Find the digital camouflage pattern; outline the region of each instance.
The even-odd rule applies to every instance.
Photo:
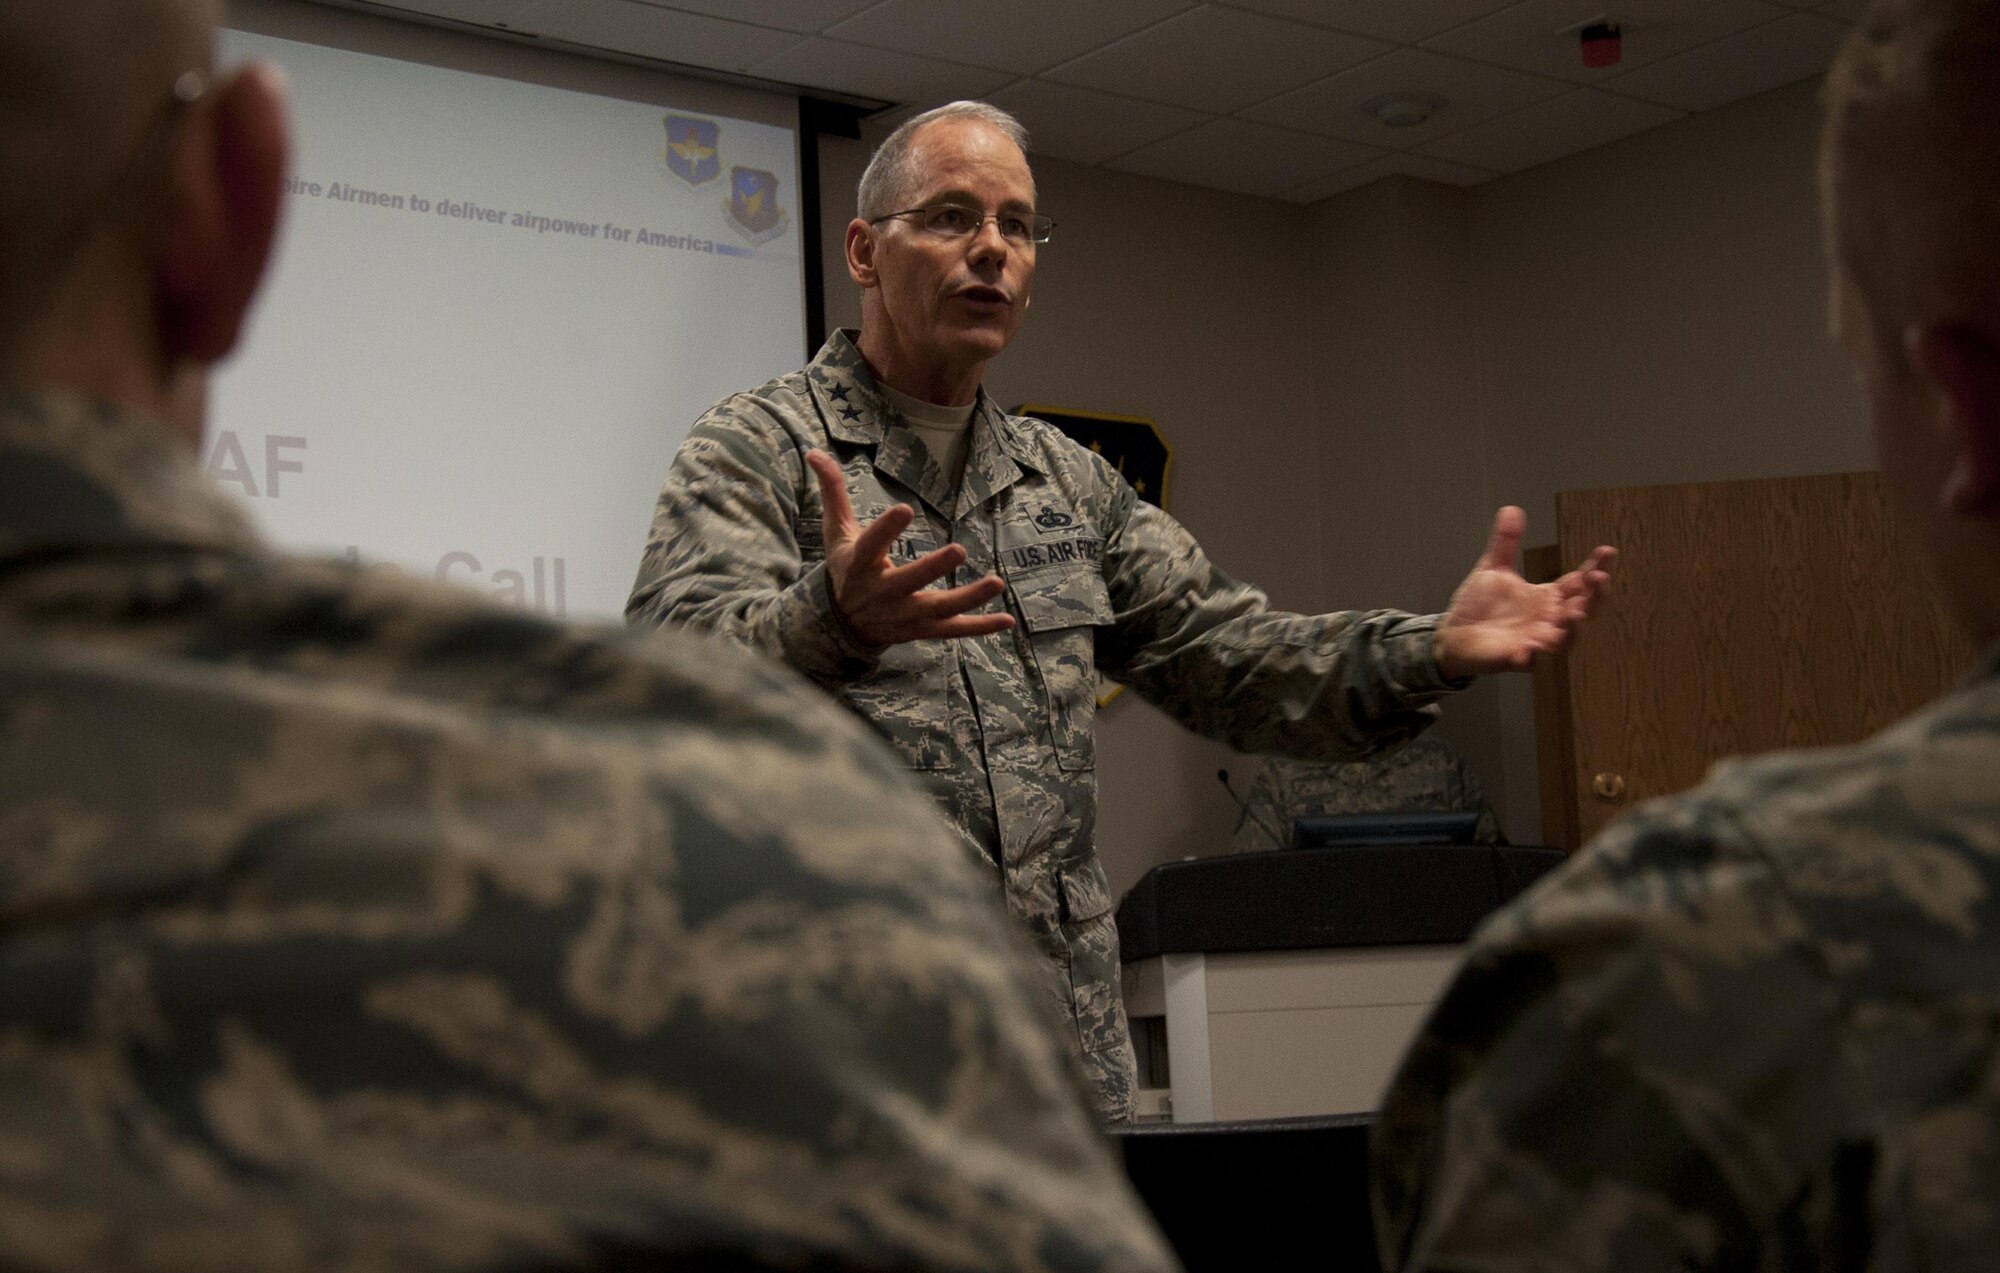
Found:
[[[1263,594],[1220,573],[1173,518],[1139,499],[1108,464],[1039,420],[1006,416],[981,392],[964,477],[954,491],[916,433],[880,395],[848,332],[836,332],[809,368],[723,401],[694,426],[667,475],[627,616],[635,622],[715,631],[787,660],[873,724],[934,793],[981,863],[999,873],[1008,902],[1041,949],[1058,1006],[1073,1027],[1105,1116],[1123,1120],[1132,1112],[1133,1060],[1118,982],[1113,900],[1094,849],[1096,672],[1104,670],[1198,731],[1246,749],[1336,757],[1367,754],[1426,728],[1448,689],[1431,654],[1434,620],[1388,611],[1310,617],[1272,612]],[[999,573],[1017,628],[991,636],[863,649],[829,603],[819,491],[803,456],[826,449],[844,468],[856,517],[864,524],[898,502],[911,504],[917,518],[892,551],[900,562],[955,541],[969,558],[940,588]]]
[[[275,557],[165,434],[103,408],[0,394],[0,1268],[31,1270],[429,1270],[612,1267],[1167,1271],[1174,1267],[1095,1132],[1066,1043],[1048,1027],[1036,973],[985,882],[948,848],[952,836],[867,732],[786,672],[694,636],[616,637],[570,629],[382,570]]]
[[[1233,853],[1290,848],[1294,821],[1309,816],[1423,811],[1480,813],[1474,841],[1494,844],[1501,838],[1496,818],[1476,775],[1446,743],[1427,733],[1388,754],[1365,761],[1322,763],[1274,757],[1265,763],[1253,782],[1231,843]]]
[[[1723,764],[1693,793],[1645,805],[1492,920],[1477,935],[1466,966],[1407,1057],[1376,1125],[1376,1210],[1385,1268],[1511,1270],[1992,1269],[2000,1255],[2000,650],[1973,679],[1937,704],[1861,745]]]

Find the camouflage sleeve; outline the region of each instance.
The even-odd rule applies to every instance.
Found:
[[[720,403],[699,421],[676,454],[657,502],[648,540],[625,613],[629,624],[648,626],[684,626],[729,638],[779,659],[822,684],[836,684],[868,674],[878,654],[855,638],[835,610],[823,561],[806,566],[800,543],[800,494],[809,478],[800,441],[777,419],[773,406],[747,394]]]
[[[1436,717],[1435,700],[1461,686],[1443,679],[1432,653],[1435,619],[1386,610],[1307,616],[1274,611],[1261,591],[1233,579],[1212,565],[1191,535],[1165,512],[1141,500],[1114,474],[1114,505],[1105,550],[1105,572],[1115,612],[1113,627],[1099,631],[1098,666],[1194,730],[1243,750],[1326,760],[1362,758],[1421,733]]]
[[[1480,930],[1463,969],[1407,1054],[1379,1115],[1373,1144],[1375,1225],[1385,1270],[1626,1270],[1794,1267],[1781,1244],[1801,1223],[1802,1198],[1829,1196],[1803,1187],[1815,1163],[1830,1161],[1830,1128],[1841,1100],[1815,1059],[1833,1055],[1834,988],[1823,966],[1800,939],[1801,923],[1773,869],[1722,813],[1669,803],[1631,816]]]
[[[1237,853],[1280,849],[1290,844],[1285,814],[1290,805],[1285,789],[1282,761],[1267,760],[1260,769],[1248,795],[1232,839],[1231,851]]]

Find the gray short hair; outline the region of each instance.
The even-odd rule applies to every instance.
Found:
[[[1011,114],[984,102],[960,100],[920,113],[897,127],[877,148],[860,179],[857,192],[857,215],[867,221],[897,210],[899,202],[909,197],[920,176],[913,171],[912,154],[917,134],[930,124],[952,120],[973,120],[990,125],[1007,137],[1025,153],[1030,143],[1026,129]]]

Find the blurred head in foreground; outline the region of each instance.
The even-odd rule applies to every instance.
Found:
[[[394,572],[274,553],[194,462],[204,376],[236,342],[271,250],[287,153],[284,93],[272,68],[214,71],[215,6],[182,0],[66,0],[0,6],[0,1268],[44,1271],[731,1269],[1169,1270],[1173,1263],[1099,1138],[1035,972],[985,880],[879,740],[822,694],[750,653],[670,630],[635,639],[556,624]]]
[[[1898,514],[1920,545],[1930,570],[1980,641],[2000,637],[2000,6],[1980,0],[1882,0],[1871,8],[1837,60],[1827,82],[1821,168],[1834,326],[1867,391],[1878,459]]]
[[[1698,788],[1637,807],[1479,930],[1460,973],[1408,1052],[1374,1129],[1376,1223],[1388,1267],[1606,1270],[1983,1268],[2000,1244],[2000,817],[2000,441],[2000,0],[1876,0],[1840,54],[1825,86],[1823,203],[1834,325],[1864,384],[1886,490],[1919,555],[1987,653],[1956,688],[1872,737],[1849,745],[1723,761]]]

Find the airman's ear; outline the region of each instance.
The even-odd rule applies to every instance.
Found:
[[[160,306],[162,351],[170,364],[216,362],[233,349],[269,260],[276,234],[289,154],[286,87],[280,71],[268,64],[250,64],[213,86],[190,106],[179,130],[165,183],[156,247],[156,281]]]
[[[1932,383],[1939,404],[1940,426],[1947,432],[1954,450],[1953,462],[1938,498],[1949,511],[1965,516],[2000,519],[2000,332],[1992,325],[1970,321],[1952,321],[1910,328],[1904,341],[1915,372]]]
[[[857,218],[850,222],[846,230],[845,253],[850,277],[864,289],[877,286],[879,282],[876,261],[877,242],[874,227],[864,220]]]

